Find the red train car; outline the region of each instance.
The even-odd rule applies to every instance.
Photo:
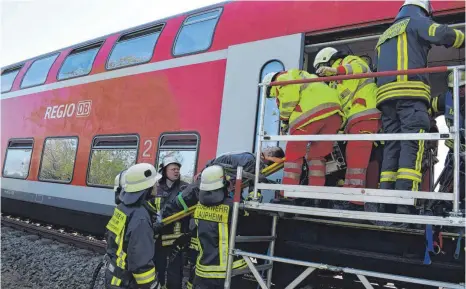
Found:
[[[175,154],[182,162],[182,175],[187,181],[210,159],[221,153],[239,150],[253,151],[256,138],[259,90],[257,85],[263,75],[272,70],[299,68],[313,71],[312,60],[319,48],[338,40],[334,47],[348,50],[355,54],[372,56],[376,39],[367,36],[379,34],[388,27],[401,6],[402,1],[300,1],[296,2],[266,1],[234,1],[214,5],[133,28],[52,52],[2,68],[1,79],[2,211],[56,222],[63,218],[63,224],[91,231],[104,223],[113,210],[113,179],[119,171],[137,162],[157,163],[165,154]],[[464,24],[465,3],[455,1],[433,1],[435,19],[440,23]],[[429,58],[429,66],[464,64],[464,51],[434,47]],[[278,117],[274,102],[267,103],[266,128],[270,134],[278,133]],[[445,88],[445,75],[431,75],[433,94]]]

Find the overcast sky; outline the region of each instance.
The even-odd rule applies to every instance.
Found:
[[[1,40],[0,63],[3,66],[17,62],[48,52],[135,26],[212,4],[222,2],[217,0],[103,0],[1,0]]]
[[[1,4],[0,66],[4,66],[55,50],[98,37],[159,19],[223,1],[215,0],[72,0],[0,0]],[[436,176],[440,173],[447,150],[441,141],[439,145],[440,162],[436,167]],[[442,131],[446,129],[442,116],[438,121]]]

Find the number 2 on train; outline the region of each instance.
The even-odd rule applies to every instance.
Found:
[[[150,148],[151,150],[153,143],[154,142],[150,139],[148,139],[144,141],[144,145],[145,149],[142,155],[142,157],[147,158],[151,158]]]

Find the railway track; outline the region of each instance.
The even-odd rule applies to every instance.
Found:
[[[1,223],[2,225],[33,234],[38,235],[44,238],[55,240],[61,243],[67,244],[78,248],[90,250],[98,253],[105,254],[106,245],[105,241],[98,240],[91,237],[82,236],[77,233],[69,233],[62,230],[58,230],[54,229],[50,226],[45,227],[38,224],[32,224],[13,217],[7,216],[1,216]]]

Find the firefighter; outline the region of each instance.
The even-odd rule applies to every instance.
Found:
[[[180,253],[177,257],[170,260],[176,239],[183,235],[184,232],[188,231],[189,220],[182,220],[171,224],[161,229],[157,237],[155,245],[156,255],[156,266],[158,270],[160,284],[169,289],[181,289],[182,285],[183,271],[183,260]],[[162,207],[165,203],[176,198],[179,192],[189,184],[180,179],[180,175],[181,163],[177,161],[174,157],[169,156],[164,158],[159,168],[159,172],[163,177],[157,182],[156,189],[157,191],[154,200],[155,209],[159,214]]]
[[[454,124],[453,105],[453,91],[454,83],[453,72],[451,72],[448,77],[448,85],[449,89],[444,93],[437,96],[432,99],[431,107],[435,117],[442,115],[444,115],[446,124],[450,130]],[[460,146],[461,150],[460,161],[460,189],[461,205],[464,209],[465,186],[464,161],[465,149],[465,133],[464,129],[465,109],[465,71],[460,71],[459,89],[460,103],[460,112],[459,116],[460,132],[460,138],[461,142]],[[446,140],[445,144],[449,149],[445,161],[444,168],[439,178],[439,182],[441,186],[439,191],[444,192],[453,192],[453,163],[454,159],[453,155],[454,145],[453,140]]]
[[[105,272],[105,285],[107,289],[128,288],[134,289],[139,288],[159,288],[159,284],[157,280],[155,267],[153,262],[154,250],[154,239],[150,213],[144,205],[149,197],[152,190],[156,182],[156,170],[151,164],[141,163],[132,166],[127,171],[124,177],[124,193],[121,197],[121,202],[115,209],[112,217],[107,225],[107,257],[108,265]]]
[[[199,242],[199,255],[196,262],[195,276],[193,284],[195,289],[223,289],[225,280],[229,246],[229,236],[232,211],[233,211],[233,203],[232,199],[228,197],[228,190],[229,182],[226,180],[225,173],[222,167],[218,165],[212,165],[203,171],[201,177],[199,197],[199,203],[195,211],[194,216],[197,227],[197,235]],[[233,269],[241,269],[247,266],[243,258],[234,256]]]
[[[230,181],[229,193],[233,191],[233,182],[237,167],[242,166],[244,172],[248,173],[252,176],[255,172],[255,168],[256,158],[254,154],[247,152],[238,152],[234,153],[227,153],[220,155],[214,159],[208,161],[205,168],[215,165],[227,166],[230,173],[225,174]],[[162,208],[161,213],[162,219],[193,206],[199,202],[199,196],[200,178],[196,177],[194,182],[188,185],[183,191],[179,193],[178,197],[166,202]],[[178,254],[183,251],[185,247],[189,245],[190,264],[194,264],[198,251],[198,240],[193,227],[190,222],[190,231],[175,241],[173,254]],[[285,156],[283,150],[279,147],[268,147],[263,149],[261,155],[261,163],[260,167],[262,168],[280,160]],[[192,271],[187,286],[192,286],[192,282],[194,275]],[[194,265],[190,268],[194,269]],[[160,228],[155,229],[160,231]],[[160,222],[157,227],[160,226]]]
[[[341,126],[344,116],[342,111],[338,92],[321,82],[312,82],[314,83],[296,84],[269,87],[267,93],[267,97],[276,98],[280,114],[282,135],[289,131],[289,135],[336,134]],[[318,186],[324,186],[326,168],[325,157],[333,151],[333,142],[327,141],[311,141],[307,152],[308,141],[289,141],[286,147],[286,161],[284,165],[284,171],[283,184],[296,185],[300,183],[303,161],[303,156],[307,156],[307,164],[309,168],[308,175],[309,185]],[[317,76],[301,70],[292,69],[290,70],[278,73],[273,72],[268,74],[264,77],[263,83],[269,83],[273,81],[283,81],[313,78],[317,78]]]
[[[339,81],[329,83],[331,87],[336,87],[340,97],[346,121],[343,131],[348,134],[370,134],[377,133],[380,127],[380,121],[381,113],[376,107],[376,99],[377,87],[373,78],[362,78]],[[322,76],[344,75],[366,73],[372,72],[367,62],[357,56],[351,55],[331,47],[326,47],[317,54],[314,61],[314,66],[316,73]],[[361,188],[366,187],[366,176],[373,145],[373,141],[349,141],[346,147],[346,156],[347,166],[344,187]],[[354,204],[365,205],[361,202],[350,202]]]
[[[461,31],[433,22],[431,18],[432,8],[429,0],[406,0],[402,6],[392,25],[381,36],[376,45],[376,66],[378,72],[422,68],[427,67],[427,55],[432,45],[442,45],[448,48],[453,47],[458,49],[464,47],[464,35]],[[430,120],[427,107],[430,106],[430,88],[427,74],[377,77],[377,106],[382,112],[382,124],[384,133],[419,133],[430,132]],[[418,141],[385,141],[384,153],[379,186],[383,189],[409,190],[418,191],[422,179],[421,166],[424,153],[424,140]],[[411,208],[400,204],[397,208],[397,213],[409,213]]]

